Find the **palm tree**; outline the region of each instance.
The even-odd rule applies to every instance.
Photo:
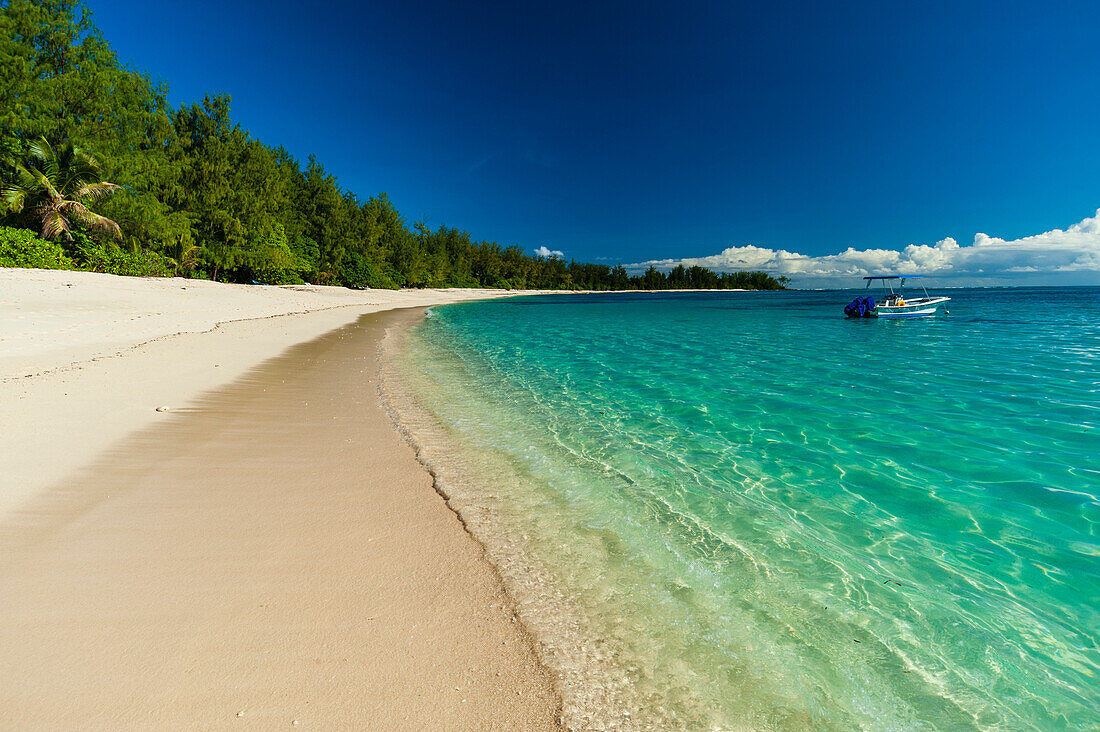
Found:
[[[54,148],[43,138],[30,144],[30,164],[14,163],[15,181],[0,189],[0,202],[10,211],[27,213],[41,229],[42,236],[47,239],[63,238],[72,241],[71,227],[73,222],[79,223],[88,229],[101,232],[121,241],[122,235],[117,223],[91,211],[86,205],[107,196],[122,188],[115,184],[97,180],[101,177],[99,165],[88,151],[65,142]]]

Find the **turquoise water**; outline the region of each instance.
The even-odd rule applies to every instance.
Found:
[[[845,320],[840,311],[852,293],[822,292],[653,294],[531,297],[439,307],[409,334],[402,362],[410,390],[438,429],[420,436],[427,459],[464,461],[468,484],[456,500],[497,561],[508,559],[503,572],[565,693],[567,720],[604,727],[915,729],[1097,729],[1100,711],[1100,288],[951,290],[950,314],[903,322]]]

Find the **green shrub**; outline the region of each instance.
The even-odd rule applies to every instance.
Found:
[[[168,277],[174,275],[175,265],[171,260],[155,252],[144,250],[136,252],[126,252],[119,249],[98,249],[90,252],[81,268],[86,270],[125,276],[152,277]]]
[[[73,263],[58,243],[42,239],[29,230],[0,226],[0,267],[11,267],[53,269],[73,269]]]
[[[350,256],[341,272],[341,283],[349,287],[353,287],[377,289],[398,289],[398,285],[372,261],[356,253]]]
[[[126,276],[155,277],[172,277],[176,270],[176,263],[169,258],[150,250],[126,251],[113,244],[102,245],[80,232],[74,232],[72,241],[66,243],[66,247],[76,264],[75,269]]]

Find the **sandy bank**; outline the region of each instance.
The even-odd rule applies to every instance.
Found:
[[[0,675],[5,721],[21,728],[188,727],[281,727],[417,729],[547,728],[553,726],[558,700],[482,551],[432,489],[432,484],[377,403],[375,350],[383,329],[417,315],[408,311],[358,317],[366,303],[348,309],[223,326],[211,332],[154,341],[118,356],[3,382],[5,408],[19,400],[38,437],[5,438],[4,463],[16,457],[11,449],[37,449],[44,460],[69,448],[66,441],[95,440],[102,420],[115,432],[114,446],[23,502],[0,523]],[[154,418],[136,423],[102,410],[129,412],[129,401]],[[289,341],[320,330],[329,333],[285,351]],[[185,384],[159,386],[165,372]],[[175,405],[168,413],[152,411],[160,401]],[[209,392],[212,382],[233,382]]]
[[[275,287],[234,285],[176,278],[131,278],[83,272],[0,269],[0,457],[0,518],[133,431],[164,420],[157,407],[185,408],[205,390],[231,382],[250,368],[294,345],[346,324],[367,312],[521,294],[498,290],[451,290],[357,291],[334,287],[302,286]]]

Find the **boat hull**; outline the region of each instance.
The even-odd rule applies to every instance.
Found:
[[[951,299],[946,297],[936,297],[934,298],[922,298],[907,301],[904,305],[894,305],[880,304],[875,308],[874,313],[879,318],[901,318],[924,317],[936,313],[939,305]]]
[[[875,316],[881,318],[908,318],[923,317],[934,314],[938,309],[935,307],[917,309],[903,308],[877,308],[875,312]]]

